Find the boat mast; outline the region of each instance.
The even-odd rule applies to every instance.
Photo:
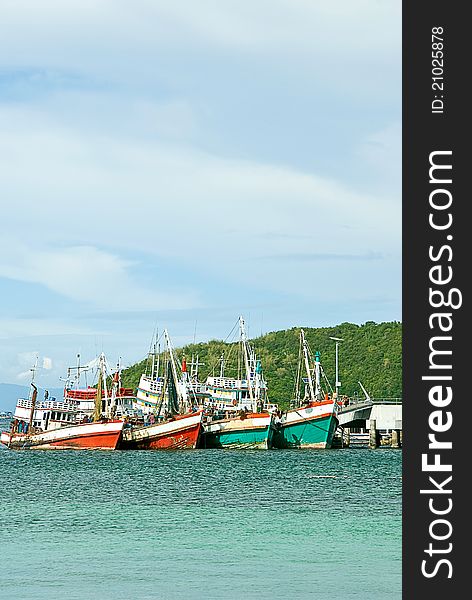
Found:
[[[36,403],[37,393],[37,388],[35,384],[34,384],[36,373],[38,366],[38,356],[37,354],[34,365],[31,369],[32,374],[30,387],[29,398],[31,401],[30,417],[29,418],[28,432],[31,432],[31,429],[33,421]]]
[[[116,371],[113,377],[111,393],[111,399],[110,412],[115,406],[116,408],[118,404],[117,397],[119,396],[119,392],[121,385],[121,358],[120,356],[116,367]]]
[[[173,349],[167,329],[165,329],[164,334],[169,354],[171,365],[172,372],[178,397],[179,403],[184,412],[188,412],[188,401],[187,390],[185,385],[180,386],[178,377],[175,357]]]
[[[309,388],[310,392],[310,397],[313,402],[316,398],[313,385],[313,381],[310,367],[309,358],[309,351],[305,336],[303,328],[301,330],[301,334],[302,344],[304,359],[305,367],[307,375]]]
[[[160,344],[158,344],[157,351],[157,358],[156,373],[156,377],[151,378],[154,380],[155,380],[159,378],[160,362]]]
[[[97,384],[95,398],[95,405],[93,417],[93,421],[96,422],[100,421],[102,416],[102,378],[99,373]]]
[[[320,357],[320,353],[319,351],[315,351],[315,396],[318,401],[321,397],[322,393],[321,384],[321,370]]]
[[[239,318],[240,331],[240,335],[243,354],[244,361],[246,369],[246,375],[248,384],[248,388],[249,394],[253,409],[253,412],[257,412],[257,402],[253,392],[252,386],[252,382],[250,366],[248,352],[248,348],[247,339],[244,320],[241,315]]]
[[[81,355],[77,354],[77,367],[68,367],[67,372],[67,376],[65,380],[61,378],[62,381],[65,381],[64,392],[64,400],[67,396],[67,391],[70,389],[78,389],[80,384],[80,379],[82,370],[85,374],[85,378],[86,380],[85,384],[87,387],[87,379],[86,374],[89,367],[86,365],[81,367]],[[73,375],[74,370],[75,374]]]
[[[28,433],[32,433],[32,429],[33,422],[36,403],[37,393],[37,388],[35,384],[31,383],[32,392],[31,399],[31,405],[29,421],[28,429]]]
[[[30,370],[32,374],[31,378],[31,382],[30,382],[32,387],[37,388],[34,385],[36,374],[38,367],[38,362],[39,358],[37,354],[36,356],[34,365]],[[34,392],[35,391],[31,388],[30,387],[29,398],[30,399],[31,399]]]
[[[201,365],[199,362],[199,357],[198,353],[195,357],[192,353],[191,369],[190,376],[192,380],[198,381],[198,370]]]
[[[108,397],[107,387],[106,376],[106,361],[104,353],[102,352],[100,356],[100,370],[103,383],[104,398],[105,402],[105,408]]]
[[[151,380],[154,381],[155,377],[155,366],[156,350],[156,346],[155,342],[154,342],[152,354],[152,359],[151,376]]]
[[[223,351],[220,357],[220,378],[222,378],[224,377],[225,361],[224,353]]]
[[[76,386],[78,389],[80,378],[80,353],[78,353],[77,356],[77,369],[76,382]]]

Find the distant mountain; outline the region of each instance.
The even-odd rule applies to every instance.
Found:
[[[29,392],[29,387],[14,384],[0,383],[0,411],[13,411],[15,408],[17,398],[27,396]]]
[[[17,399],[23,397],[28,398],[30,387],[14,384],[0,383],[0,411],[14,411]],[[50,389],[49,393],[51,397],[55,397],[62,398],[62,389],[58,388],[56,389]],[[39,396],[42,400],[44,390],[38,387]]]
[[[312,350],[321,352],[321,362],[328,378],[333,386],[335,369],[335,348],[330,336],[342,338],[339,348],[339,370],[342,394],[364,396],[358,382],[362,383],[372,397],[402,397],[402,324],[398,322],[375,323],[370,321],[362,325],[346,323],[331,327],[317,328],[304,328],[307,339]],[[294,386],[297,370],[299,347],[299,327],[290,329],[268,333],[252,340],[262,364],[265,377],[268,383],[270,399],[280,403],[283,407],[287,405],[294,392]],[[176,351],[180,357],[185,356],[188,362],[192,355],[198,355],[200,364],[204,364],[199,373],[199,378],[202,382],[207,375],[219,373],[219,358],[224,351],[226,366],[225,373],[229,376],[235,376],[235,353],[234,344],[227,344],[221,341],[212,340],[206,343],[192,344]],[[123,383],[129,387],[136,386],[147,362],[143,361],[125,370],[123,374]]]

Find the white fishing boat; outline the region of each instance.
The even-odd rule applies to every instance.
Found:
[[[101,379],[102,412],[110,417],[119,418],[130,416],[134,413],[135,397],[132,388],[123,387],[121,381],[121,375],[122,369],[120,358],[113,373],[108,363],[106,357],[103,353],[83,366],[80,361],[80,355],[77,355],[77,366],[69,367],[64,387],[64,401],[75,405],[78,420],[91,417],[96,410],[96,387],[88,385],[88,377],[91,373],[92,380]],[[106,381],[111,377],[111,387]]]

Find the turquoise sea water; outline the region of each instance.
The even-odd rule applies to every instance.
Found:
[[[121,600],[217,600],[340,599],[385,600],[401,598],[401,451],[356,449],[321,451],[256,451],[205,450],[174,452],[15,451],[0,450],[0,597],[27,600]]]

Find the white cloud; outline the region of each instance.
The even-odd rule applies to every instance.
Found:
[[[54,52],[59,43],[65,50],[66,58],[74,58],[79,61],[96,59],[95,63],[99,65],[103,55],[118,51],[119,57],[124,49],[142,53],[146,48],[152,62],[150,50],[169,44],[178,48],[201,45],[236,48],[252,52],[256,50],[267,52],[306,52],[307,48],[325,48],[328,42],[331,52],[342,52],[346,46],[353,46],[355,50],[371,51],[374,46],[378,52],[397,44],[399,33],[392,25],[392,19],[400,20],[402,7],[393,0],[381,2],[369,0],[339,0],[335,2],[300,0],[260,0],[251,3],[216,0],[202,0],[197,3],[172,0],[136,0],[132,3],[121,0],[68,0],[67,4],[61,0],[2,0],[2,20],[5,26],[3,38],[6,48],[21,61],[31,54],[30,64],[39,57],[32,54],[32,48],[36,48],[40,58],[59,65],[65,61],[64,53]],[[333,34],[337,40],[335,47],[331,43]],[[373,24],[366,28],[366,18]],[[79,47],[86,51],[79,54]]]
[[[20,367],[27,368],[31,369],[37,361],[39,353],[36,349],[35,351],[25,351],[17,354],[16,359],[17,357],[17,362]]]
[[[8,340],[16,338],[37,338],[69,335],[80,336],[85,335],[90,336],[94,334],[99,335],[101,331],[94,331],[90,328],[86,326],[80,326],[63,320],[51,318],[25,318],[10,316],[12,317],[0,318],[0,340]],[[26,353],[22,353],[17,356],[28,356],[28,360],[24,359],[22,363],[25,367],[30,366],[34,361],[36,354]],[[4,348],[8,350],[8,346],[5,342]]]
[[[76,301],[111,310],[177,308],[187,307],[189,302],[195,302],[195,296],[188,292],[184,301],[181,295],[157,291],[142,286],[135,282],[128,272],[133,263],[124,260],[115,255],[91,246],[77,246],[54,248],[44,248],[36,238],[36,245],[30,246],[10,236],[4,236],[0,242],[0,276],[26,282],[38,283],[59,294]],[[53,231],[48,230],[49,239],[53,238]]]
[[[263,304],[274,289],[273,303],[282,303],[285,297],[339,302],[341,281],[345,306],[384,289],[386,296],[399,296],[400,217],[397,174],[392,162],[398,158],[399,137],[389,123],[398,118],[401,40],[400,5],[395,0],[384,2],[361,0],[332,2],[300,0],[242,2],[207,0],[197,3],[166,0],[42,0],[3,0],[0,7],[0,177],[1,183],[0,276],[36,284],[73,301],[63,318],[27,319],[13,311],[0,319],[0,338],[9,340],[1,354],[2,370],[9,356],[11,340],[31,348],[40,338],[54,343],[52,368],[46,375],[52,380],[68,363],[64,356],[75,356],[77,340],[100,335],[85,311],[103,315],[100,328],[103,335],[114,335],[106,312],[164,308],[192,308],[205,301],[221,302],[228,286],[225,308],[253,302],[259,288]],[[259,257],[331,255],[383,256],[362,271],[362,261],[308,263],[300,261],[288,267]],[[139,353],[142,343],[132,325],[120,324],[120,344]],[[46,294],[40,294],[41,305],[38,314],[48,312]],[[362,181],[356,190],[343,166]],[[15,363],[7,373],[12,379],[20,369]]]
[[[21,372],[17,374],[17,379],[21,381],[23,381],[31,378],[31,371],[29,370],[27,371]]]
[[[3,108],[0,112],[0,126],[5,123],[0,148],[0,159],[4,169],[3,183],[7,218],[17,215],[18,202],[22,208],[21,219],[55,230],[57,239],[89,244],[100,235],[100,243],[133,246],[172,254],[187,253],[193,246],[193,236],[197,235],[199,247],[215,246],[214,239],[223,246],[229,230],[238,229],[242,235],[253,235],[280,228],[287,233],[306,233],[342,220],[354,227],[358,225],[375,226],[380,240],[389,232],[397,231],[391,221],[395,211],[381,219],[381,210],[386,210],[381,198],[358,193],[333,180],[287,167],[220,157],[185,146],[153,140],[132,140],[116,135],[112,137],[66,128],[47,115]],[[15,193],[16,206],[9,211],[8,200]],[[313,216],[313,222],[308,223],[306,216]],[[26,170],[29,176],[26,180],[23,175]],[[121,267],[113,262],[113,268]]]
[[[402,160],[401,149],[402,129],[400,121],[396,121],[377,131],[371,133],[362,140],[357,150],[357,153],[361,160],[372,167],[372,173],[375,178],[381,181],[383,186],[390,185],[394,185],[395,192],[399,194],[401,183],[401,178]]]

